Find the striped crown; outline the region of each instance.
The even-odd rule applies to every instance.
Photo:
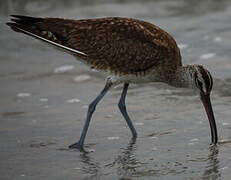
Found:
[[[208,94],[210,94],[211,91],[213,86],[213,79],[209,71],[202,66],[201,65],[197,65],[195,66],[194,66],[196,71],[194,73],[194,81],[196,88],[198,88],[199,89],[201,93]]]

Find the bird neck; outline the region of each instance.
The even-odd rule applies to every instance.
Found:
[[[173,86],[176,87],[180,87],[185,88],[192,87],[193,85],[193,73],[194,65],[186,65],[184,66],[180,66],[171,77],[168,83],[168,84]]]

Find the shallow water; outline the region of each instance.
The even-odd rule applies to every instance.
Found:
[[[230,112],[231,102],[231,50],[231,26],[230,22],[231,14],[231,4],[230,0],[190,1],[177,0],[147,1],[143,2],[139,1],[94,1],[20,1],[20,4],[10,0],[0,4],[1,15],[0,42],[0,85],[0,107],[0,169],[1,179],[7,180],[20,179],[56,179],[99,180],[114,179],[127,180],[166,179],[177,180],[181,179],[190,180],[209,179],[214,180],[231,178],[231,132]],[[214,77],[214,89],[211,97],[217,122],[220,144],[216,147],[210,147],[210,130],[206,115],[198,97],[184,89],[176,89],[163,84],[132,85],[128,92],[127,105],[130,115],[134,122],[139,135],[136,141],[131,140],[131,134],[117,108],[117,102],[122,89],[118,87],[112,90],[98,106],[88,133],[86,141],[86,148],[92,153],[84,153],[67,149],[68,145],[76,141],[79,137],[84,121],[87,105],[94,98],[104,85],[104,76],[97,72],[92,71],[84,65],[78,62],[72,57],[47,46],[40,42],[24,35],[13,32],[3,24],[9,19],[9,13],[29,14],[39,16],[53,16],[73,18],[83,18],[109,16],[127,16],[146,20],[160,26],[174,36],[181,48],[183,63],[188,64],[192,63],[203,64],[211,71]]]

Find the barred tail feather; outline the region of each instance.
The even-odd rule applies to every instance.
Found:
[[[41,29],[38,25],[44,22],[44,18],[31,17],[27,16],[15,15],[10,15],[14,18],[10,20],[13,22],[10,22],[6,23],[7,25],[11,27],[11,29],[17,32],[23,33],[28,35],[45,42],[59,48],[72,54],[74,54],[82,56],[87,56],[85,53],[78,50],[64,45],[66,43],[62,43],[63,39],[59,37],[54,35],[55,34],[51,32],[46,30],[47,29]]]

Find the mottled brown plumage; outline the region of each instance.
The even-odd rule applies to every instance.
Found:
[[[124,83],[124,87],[119,102],[119,108],[127,123],[131,131],[134,138],[138,135],[127,113],[125,99],[129,83],[157,82],[163,82],[176,87],[183,87],[195,89],[199,93],[207,114],[210,123],[211,133],[211,139],[213,144],[217,144],[217,132],[215,120],[210,100],[210,95],[213,84],[212,76],[202,65],[190,65],[182,66],[180,52],[174,39],[166,32],[153,24],[140,20],[128,18],[115,17],[92,19],[75,20],[56,18],[38,18],[25,16],[13,15],[12,22],[6,23],[15,31],[24,33],[31,36],[46,42],[70,53],[78,57],[83,62],[91,66],[92,68],[107,72],[109,75],[107,79],[105,87],[89,106],[85,123],[80,139],[77,143],[72,144],[69,148],[78,148],[83,150],[83,145],[92,115],[98,103],[108,91],[112,87],[117,84]]]
[[[171,73],[177,69],[177,67],[181,65],[181,59],[179,50],[174,39],[166,32],[153,24],[139,20],[128,18],[114,17],[93,19],[75,20],[56,18],[30,18],[24,17],[24,20],[21,16],[20,19],[12,19],[18,24],[14,27],[19,27],[35,34],[63,45],[80,51],[86,54],[87,56],[75,53],[74,55],[83,59],[93,68],[100,70],[109,71],[120,75],[145,73],[154,68],[162,67],[162,72]],[[164,70],[163,67],[167,67]]]

